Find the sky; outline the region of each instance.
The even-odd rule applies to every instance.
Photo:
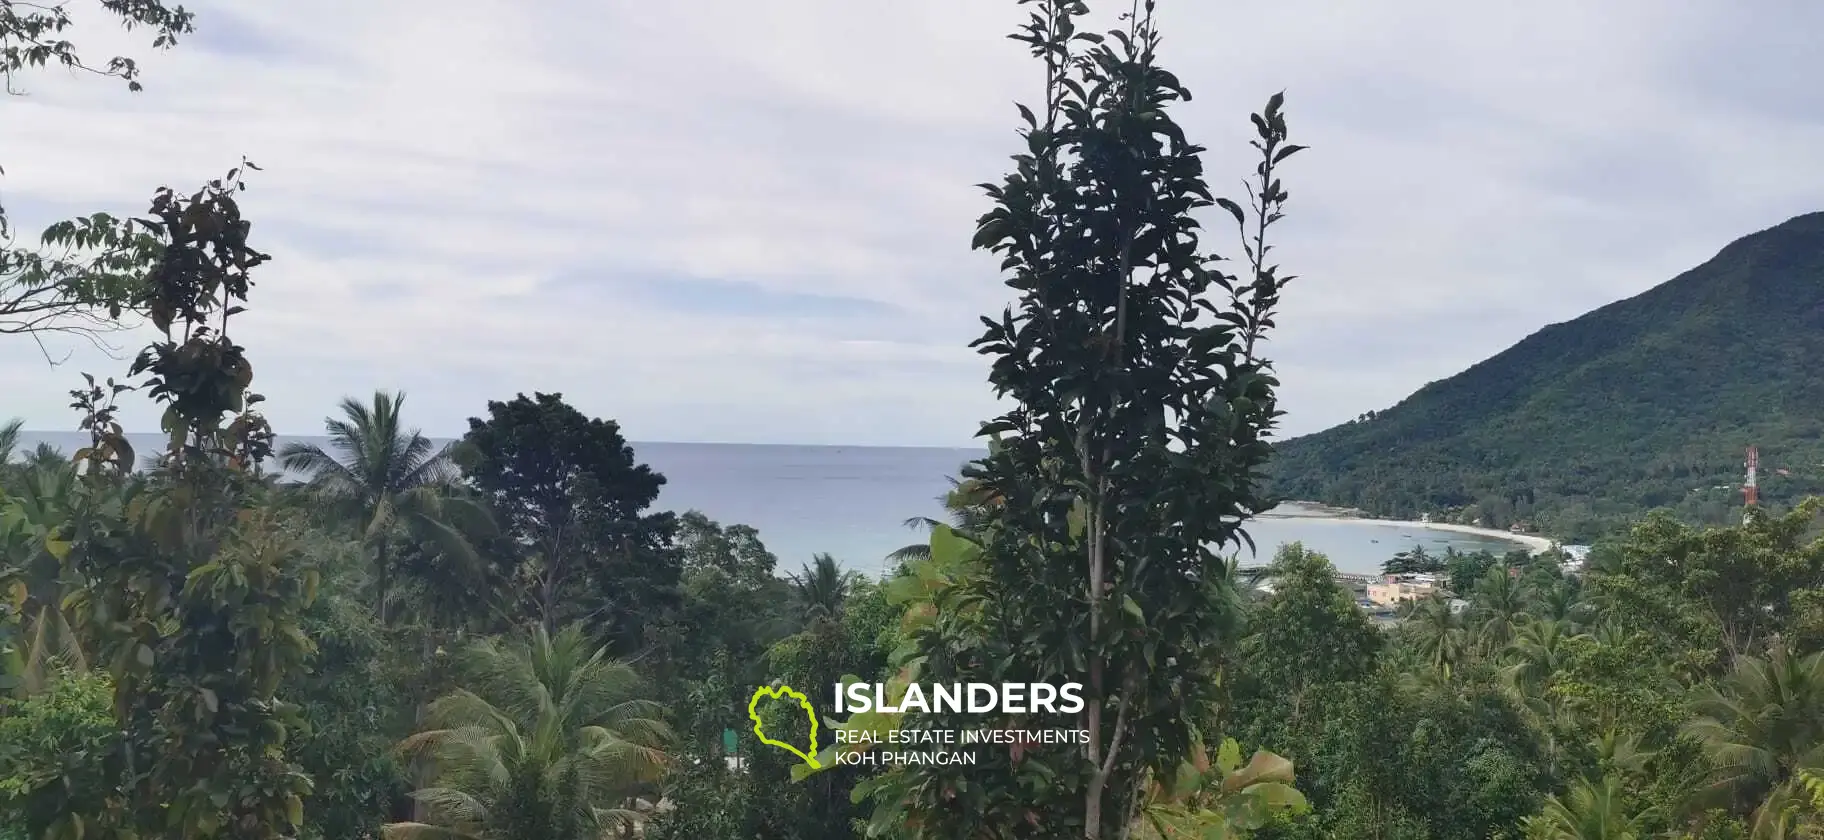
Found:
[[[153,52],[86,1],[69,36],[94,58],[122,51],[141,59],[145,91],[51,69],[22,77],[27,95],[0,99],[0,198],[25,234],[58,219],[100,211],[139,213],[157,186],[191,188],[248,158],[260,166],[243,201],[257,247],[273,254],[233,335],[248,348],[271,423],[283,434],[314,434],[342,396],[402,389],[410,421],[434,436],[458,435],[489,401],[554,390],[588,414],[616,419],[631,440],[962,446],[998,407],[969,342],[1008,299],[993,257],[968,249],[975,218],[990,206],[975,184],[1001,179],[1018,147],[1016,103],[1040,96],[1042,68],[1006,35],[1026,13],[1014,0],[696,0],[662,3],[316,0],[310,3],[196,2],[197,32],[170,52]],[[1539,330],[1665,281],[1741,236],[1824,206],[1824,57],[1811,42],[1824,27],[1824,4],[1557,0],[1527,3],[1160,0],[1162,59],[1197,95],[1174,114],[1205,153],[1212,187],[1237,198],[1252,166],[1248,114],[1283,89],[1293,142],[1309,146],[1284,172],[1291,198],[1277,251],[1293,282],[1268,348],[1281,379],[1282,435],[1307,434],[1390,404]],[[79,342],[0,336],[0,412],[40,431],[74,428],[68,393],[86,372],[121,377],[145,331],[111,336],[118,359]],[[133,398],[121,417],[132,431],[156,430],[156,412]],[[1104,27],[1128,4],[1091,1]],[[1217,253],[1240,251],[1211,216]]]

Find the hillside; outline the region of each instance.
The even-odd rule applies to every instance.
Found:
[[[1742,462],[1748,444],[1760,447],[1762,499],[1775,506],[1824,487],[1824,213],[1811,213],[1736,241],[1707,262],[1641,294],[1546,328],[1453,377],[1429,384],[1393,407],[1328,430],[1281,442],[1269,471],[1278,497],[1358,507],[1380,515],[1409,516],[1450,511],[1504,528],[1518,518],[1556,536],[1586,540],[1654,507],[1667,507],[1704,522],[1739,517]]]

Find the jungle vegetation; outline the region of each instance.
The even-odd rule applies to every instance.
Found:
[[[1045,68],[1045,102],[1021,109],[1021,155],[989,196],[973,245],[1000,255],[1014,305],[983,322],[991,385],[1015,406],[982,426],[990,455],[962,469],[943,521],[882,580],[845,573],[839,557],[776,558],[753,528],[652,508],[665,479],[643,463],[612,420],[585,416],[556,393],[516,394],[478,406],[461,441],[440,448],[412,426],[403,394],[358,395],[326,409],[326,445],[275,447],[247,353],[232,337],[266,261],[241,206],[250,162],[190,193],[158,189],[141,218],[90,217],[47,230],[55,266],[25,255],[0,282],[43,304],[24,331],[147,319],[159,334],[115,378],[84,376],[70,396],[89,445],[74,453],[17,450],[18,424],[0,429],[0,831],[4,840],[431,840],[966,838],[1665,838],[1771,840],[1820,836],[1824,802],[1824,500],[1777,504],[1724,528],[1653,514],[1596,547],[1583,573],[1568,577],[1552,556],[1439,561],[1469,608],[1421,601],[1391,630],[1370,623],[1319,553],[1281,546],[1264,597],[1242,581],[1231,553],[1264,508],[1277,382],[1261,351],[1286,284],[1268,238],[1288,202],[1280,171],[1294,152],[1280,95],[1254,115],[1256,166],[1245,203],[1214,196],[1203,181],[1202,154],[1167,114],[1190,95],[1161,63],[1151,1],[1104,34],[1083,29],[1078,1],[1022,0],[1033,14],[1016,34]],[[747,702],[760,685],[830,686],[855,679],[879,682],[1082,682],[1088,704],[1080,716],[873,713],[828,721],[833,728],[1067,728],[1087,731],[1088,743],[994,746],[970,766],[812,766],[753,737]],[[29,45],[51,38],[67,10],[0,4],[0,42]],[[164,411],[158,451],[135,452],[116,417],[123,400],[150,400]],[[100,9],[157,28],[161,45],[191,25],[179,9],[103,0]],[[1236,223],[1239,255],[1223,260],[1202,242],[1199,213]],[[7,52],[6,79],[76,48]]]

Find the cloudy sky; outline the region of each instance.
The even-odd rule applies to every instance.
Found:
[[[281,433],[314,434],[339,396],[403,388],[413,420],[431,434],[454,434],[491,399],[558,390],[586,412],[619,419],[633,440],[967,445],[976,423],[994,411],[982,360],[966,349],[980,315],[1005,303],[992,259],[967,249],[974,218],[988,206],[972,184],[999,178],[1016,143],[1014,102],[1038,95],[1039,68],[1004,36],[1024,15],[1012,0],[687,0],[607,3],[416,0],[197,2],[198,33],[170,53],[142,54],[147,90],[49,71],[24,78],[30,96],[0,99],[0,195],[22,228],[97,210],[138,212],[157,185],[194,186],[247,156],[262,166],[245,201],[257,244],[273,254],[240,329]],[[1539,329],[1662,282],[1740,236],[1824,205],[1824,63],[1812,42],[1824,26],[1824,5],[1795,0],[1756,3],[1556,0],[1530,3],[1161,0],[1166,63],[1198,94],[1176,116],[1206,146],[1214,185],[1235,194],[1249,167],[1247,113],[1284,88],[1294,141],[1311,146],[1285,176],[1292,200],[1280,255],[1303,278],[1289,290],[1272,351],[1284,379],[1285,432],[1306,433],[1382,407]],[[77,345],[52,344],[55,368],[29,339],[0,338],[0,416],[22,416],[33,429],[70,429],[67,393],[82,372],[122,373],[126,364]],[[74,38],[97,55],[135,44],[81,3]],[[134,430],[152,430],[154,414],[135,405],[124,417]]]

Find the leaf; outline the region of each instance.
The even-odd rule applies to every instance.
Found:
[[[71,545],[70,541],[54,537],[47,537],[44,542],[45,551],[60,561],[67,560],[71,550]]]
[[[154,652],[150,647],[144,644],[140,644],[137,649],[136,654],[137,661],[143,666],[148,668],[152,666],[154,662]]]
[[[1138,603],[1130,596],[1124,596],[1122,606],[1123,610],[1138,621],[1144,623],[1145,619],[1142,609]]]
[[[1237,792],[1245,789],[1254,784],[1267,782],[1290,783],[1294,780],[1294,767],[1290,760],[1266,751],[1257,751],[1251,758],[1247,766],[1238,771],[1228,773],[1221,784],[1224,791]],[[1224,750],[1225,761],[1228,756],[1228,745],[1234,743],[1232,740],[1225,743]]]
[[[1219,206],[1228,211],[1235,219],[1239,225],[1245,225],[1246,221],[1246,215],[1242,208],[1235,202],[1227,198],[1218,197],[1213,201]]]
[[[1235,772],[1241,766],[1240,745],[1232,738],[1225,738],[1220,746],[1217,759],[1217,769],[1226,776]]]
[[[199,689],[199,693],[206,708],[212,713],[219,711],[219,700],[215,691],[209,688],[204,687]]]

